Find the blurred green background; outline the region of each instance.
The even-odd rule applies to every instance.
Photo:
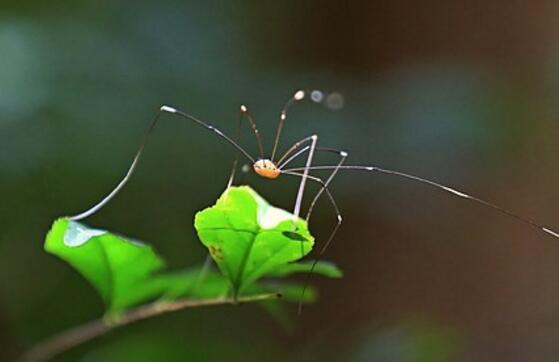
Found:
[[[43,338],[101,315],[104,307],[93,289],[72,268],[41,250],[45,234],[54,218],[82,211],[105,195],[123,176],[153,115],[162,103],[177,106],[233,134],[240,103],[247,104],[263,133],[269,150],[281,107],[297,88],[315,88],[343,93],[346,106],[336,113],[305,101],[291,110],[282,140],[283,148],[316,131],[322,145],[345,149],[350,153],[349,164],[373,164],[412,173],[452,185],[552,226],[559,227],[558,155],[559,7],[553,0],[517,1],[370,1],[366,2],[284,1],[280,2],[92,1],[2,1],[0,15],[0,360],[11,360]],[[559,242],[503,216],[426,187],[387,176],[350,172],[339,175],[332,188],[345,220],[326,258],[339,264],[347,274],[341,281],[314,279],[322,291],[319,303],[306,308],[289,331],[254,305],[184,311],[128,326],[66,353],[59,361],[344,361],[433,362],[456,361],[556,361],[559,354]],[[235,150],[207,131],[171,116],[156,129],[135,177],[122,194],[86,223],[151,242],[175,269],[201,262],[206,255],[191,226],[195,212],[215,202],[226,184]],[[296,193],[296,181],[281,178],[271,183],[248,174],[243,179],[276,205],[291,209]],[[336,219],[325,198],[312,218],[311,229],[323,241]],[[241,142],[255,154],[255,142],[246,127]],[[336,158],[322,155],[318,162],[331,165]]]

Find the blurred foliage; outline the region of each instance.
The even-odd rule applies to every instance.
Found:
[[[455,331],[435,325],[415,322],[410,321],[384,330],[379,334],[369,335],[360,347],[356,348],[356,355],[354,360],[357,362],[397,361],[406,362],[442,362],[455,360],[461,348],[460,343],[460,338]]]

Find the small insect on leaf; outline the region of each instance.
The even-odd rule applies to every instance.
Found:
[[[202,242],[209,250],[220,270],[230,281],[233,288],[234,295],[237,295],[250,285],[260,278],[272,273],[278,268],[297,260],[310,252],[314,244],[314,238],[309,232],[305,221],[284,210],[272,206],[252,189],[246,186],[228,188],[221,196],[215,205],[198,213],[195,219],[195,227]],[[221,250],[218,256],[215,250]]]

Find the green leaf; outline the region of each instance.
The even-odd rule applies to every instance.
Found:
[[[172,300],[180,298],[207,299],[222,298],[226,298],[230,296],[231,285],[227,278],[218,272],[200,267],[195,267],[183,272],[182,275],[182,283],[173,286],[164,294],[163,299]]]
[[[258,305],[270,315],[288,331],[293,327],[293,321],[284,302],[298,303],[301,302],[307,304],[313,303],[317,298],[318,293],[313,286],[307,286],[303,295],[303,285],[298,283],[278,281],[263,282],[259,281],[248,286],[244,291],[244,296],[259,295],[273,293],[278,293],[282,297],[278,299],[258,302]],[[193,298],[199,299],[224,298],[230,295],[231,285],[227,278],[217,271],[199,268],[193,268],[185,273],[185,282],[165,296],[164,299]]]
[[[318,297],[318,291],[312,286],[308,284],[303,295],[304,286],[301,284],[288,282],[288,283],[281,282],[280,284],[272,283],[266,284],[267,287],[280,293],[282,297],[280,301],[286,302],[310,304],[315,302]],[[292,316],[285,303],[280,303],[277,301],[271,300],[258,303],[267,313],[287,331],[292,331],[295,325],[295,321]]]
[[[189,298],[201,299],[226,298],[230,291],[231,285],[228,279],[219,272],[212,270],[204,270],[201,268],[194,268],[183,273],[182,278],[183,283],[176,285],[168,291],[164,298],[168,299]],[[308,286],[303,296],[303,285],[298,283],[278,281],[272,282],[257,282],[247,286],[244,292],[244,296],[258,295],[272,293],[277,293],[281,295],[280,301],[295,302],[311,303],[315,301],[317,297],[317,292],[313,287]]]
[[[307,273],[311,272],[312,265],[315,261],[306,261],[304,262],[297,262],[286,264],[280,265],[275,269],[266,274],[266,277],[275,277],[280,278],[288,276],[297,273]],[[330,262],[320,261],[314,266],[312,272],[318,274],[331,278],[340,278],[343,276],[343,272],[334,264]]]
[[[104,230],[93,229],[67,218],[57,219],[47,235],[44,247],[46,251],[56,255],[70,264],[88,280],[100,294],[110,313],[119,312],[138,304],[158,298],[170,300],[186,297],[199,299],[237,297],[241,291],[246,296],[267,293],[281,293],[286,301],[309,303],[315,300],[316,292],[311,286],[303,296],[301,285],[280,283],[268,284],[258,281],[261,277],[283,277],[300,272],[309,272],[312,262],[294,262],[310,252],[315,240],[308,231],[306,222],[288,212],[270,205],[249,187],[234,187],[227,190],[217,201],[216,205],[196,214],[195,225],[203,244],[208,248],[222,274],[207,268],[197,268],[184,271],[162,273],[165,263],[151,246]],[[330,277],[341,277],[341,271],[333,264],[322,262],[317,264],[314,272]]]
[[[47,235],[44,247],[47,252],[54,254],[67,262],[78,271],[97,289],[110,312],[120,311],[132,306],[161,296],[164,292],[185,282],[184,273],[175,273],[159,274],[165,265],[163,260],[158,256],[151,246],[116,235],[103,230],[91,229],[84,225],[65,218],[55,220],[51,229]]]
[[[299,259],[310,252],[315,240],[309,232],[305,221],[284,210],[272,206],[248,186],[229,187],[221,196],[215,205],[196,214],[195,227],[202,242],[209,250],[220,270],[229,280],[233,288],[233,293],[235,297],[252,283],[281,266],[285,264]]]
[[[304,284],[293,282],[275,282],[273,283],[258,283],[254,285],[256,285],[265,287],[268,290],[273,290],[281,295],[281,300],[288,302],[292,302],[296,303],[301,302],[307,304],[315,302],[318,297],[317,289],[311,286],[307,286],[303,295]]]

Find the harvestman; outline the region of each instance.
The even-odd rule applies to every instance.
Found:
[[[291,97],[282,110],[270,158],[264,157],[264,150],[259,131],[247,106],[241,105],[240,109],[239,128],[244,116],[249,123],[257,141],[259,153],[258,159],[252,156],[234,140],[215,127],[191,115],[166,105],[162,105],[147,131],[141,144],[125,176],[112,191],[98,203],[89,209],[69,218],[73,220],[81,220],[95,213],[110,201],[127,183],[135,170],[149,138],[160,117],[164,113],[173,114],[189,120],[213,132],[226,141],[241,153],[250,162],[255,173],[267,179],[275,179],[282,175],[295,176],[301,178],[293,212],[296,217],[300,215],[303,196],[307,179],[320,184],[320,188],[311,202],[306,214],[307,222],[315,205],[322,193],[326,193],[332,205],[337,217],[337,222],[326,241],[319,251],[318,257],[311,266],[311,272],[330,244],[342,222],[342,217],[337,205],[328,187],[332,180],[340,170],[359,170],[391,175],[429,185],[435,188],[461,198],[470,200],[520,221],[559,239],[558,233],[531,220],[520,216],[497,205],[445,185],[413,175],[375,166],[343,165],[349,153],[329,148],[317,147],[318,136],[314,134],[294,143],[282,156],[276,159],[276,155],[280,137],[287,117],[287,111],[291,105],[309,96],[312,101],[319,103],[323,100],[323,94],[319,91],[306,92],[300,89]],[[314,152],[328,152],[338,154],[341,160],[335,165],[313,165]],[[286,168],[292,161],[307,152],[307,159],[304,167]],[[308,173],[315,170],[328,170],[332,171],[325,180]],[[237,162],[235,159],[228,186],[232,184]]]

